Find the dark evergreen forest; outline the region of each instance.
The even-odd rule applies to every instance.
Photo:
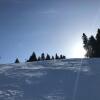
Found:
[[[90,35],[92,36],[88,37],[87,36],[84,32],[82,37],[83,41],[83,46],[86,51],[86,52],[85,56],[91,58],[97,57],[96,58],[100,57],[100,29],[98,29],[96,35],[97,36]]]

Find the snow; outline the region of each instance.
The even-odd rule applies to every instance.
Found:
[[[86,59],[73,59],[46,61],[33,62],[29,63],[11,64],[1,64],[0,67],[0,100],[73,100],[73,97],[74,91],[76,92],[74,98],[74,100],[100,100],[100,59],[95,58],[93,59],[89,59],[84,58]],[[74,90],[76,85],[75,84],[77,83],[77,87],[76,91]],[[76,82],[78,76],[79,80]]]

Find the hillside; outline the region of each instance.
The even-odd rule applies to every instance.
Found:
[[[13,64],[1,64],[0,67],[0,100],[100,100],[100,59],[68,59],[66,60],[62,60],[46,61],[42,61],[29,63]]]

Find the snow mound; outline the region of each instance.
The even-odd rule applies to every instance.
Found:
[[[1,64],[0,67],[0,100],[72,100],[73,96],[73,92],[75,88],[75,82],[78,76],[79,78],[78,85],[76,93],[75,100],[100,100],[100,94],[99,96],[100,90],[100,59],[99,59],[93,58],[95,59],[71,59],[61,60],[41,61],[28,63],[12,64]]]

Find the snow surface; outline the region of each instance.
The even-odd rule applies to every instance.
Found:
[[[29,63],[13,64],[1,64],[0,67],[0,100],[100,100],[100,59],[95,59],[97,58],[93,59],[72,59],[62,60],[46,61],[42,61]],[[74,90],[76,85],[75,84],[78,76],[77,88],[76,91]],[[74,99],[73,97],[74,95]]]

